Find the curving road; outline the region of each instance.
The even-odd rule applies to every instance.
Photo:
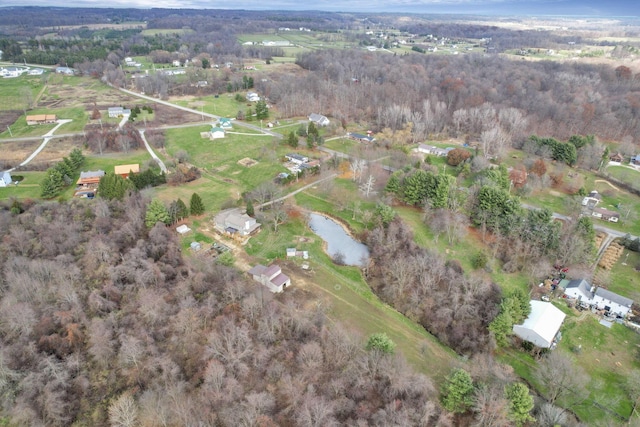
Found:
[[[44,135],[42,136],[44,139],[41,145],[25,160],[17,166],[8,170],[8,172],[11,172],[17,168],[23,166],[27,164],[37,156],[45,147],[48,143],[53,137],[54,132],[61,126],[72,121],[71,119],[61,119],[57,121],[57,125],[52,129]]]
[[[168,173],[168,170],[163,162],[155,153],[152,149],[146,138],[144,134],[145,130],[140,130],[139,133],[144,144],[147,150],[150,154],[153,159],[158,165],[163,173]]]

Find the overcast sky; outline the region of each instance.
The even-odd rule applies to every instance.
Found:
[[[60,0],[0,0],[0,6],[48,6],[107,7],[118,8],[122,7],[145,8],[185,8],[275,10],[311,10],[357,12],[463,13],[514,15],[522,14],[540,16],[547,15],[633,16],[640,16],[640,5],[637,0],[387,0],[383,1],[375,0],[271,0],[267,1],[245,0],[128,0],[75,0],[71,2]]]

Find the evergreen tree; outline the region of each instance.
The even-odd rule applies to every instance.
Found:
[[[57,193],[57,191],[49,175],[48,175],[40,182],[41,197],[47,199],[55,197]]]
[[[298,146],[298,139],[295,133],[293,132],[294,131],[290,132],[286,140],[286,143],[290,146],[294,148],[297,148]]]
[[[154,199],[149,205],[145,217],[145,224],[149,229],[155,226],[157,222],[161,222],[165,224],[169,224],[171,219],[168,211],[164,204],[160,200]]]
[[[246,205],[246,214],[252,217],[256,214],[255,213],[253,203],[251,199],[248,199]]]
[[[189,210],[185,203],[179,198],[176,202],[177,206],[177,216],[178,220],[180,220],[185,218],[189,216]]]
[[[394,172],[389,178],[389,179],[385,187],[385,192],[390,193],[396,195],[398,195],[400,191],[400,179],[399,174],[398,172]]]
[[[256,117],[258,120],[267,119],[269,115],[269,111],[265,101],[263,100],[259,100],[258,102],[257,100],[255,107]]]
[[[450,375],[445,378],[445,382],[442,387],[441,400],[443,407],[448,411],[454,413],[464,413],[471,407],[473,403],[474,387],[472,379],[469,373],[463,369],[455,369]]]
[[[191,214],[196,216],[200,215],[204,213],[205,209],[203,202],[201,198],[197,193],[193,193],[193,194],[190,201],[190,209],[189,209]]]
[[[524,384],[519,382],[510,385],[505,388],[505,397],[509,403],[508,418],[515,423],[516,426],[519,427],[535,420],[530,414],[531,411],[534,407],[534,402],[533,398],[529,393],[528,387]]]
[[[121,200],[127,193],[129,191],[134,189],[134,185],[131,181],[113,173],[108,173],[100,179],[97,191],[100,197],[110,200],[115,199]]]
[[[74,148],[71,152],[69,157],[72,163],[75,170],[79,169],[80,167],[83,163],[85,158],[80,149],[76,148]]]

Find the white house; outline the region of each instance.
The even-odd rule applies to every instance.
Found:
[[[590,305],[593,297],[592,286],[586,280],[582,279],[576,279],[567,282],[564,293],[567,297],[575,299],[580,302],[584,302]]]
[[[592,306],[599,310],[603,310],[612,315],[617,315],[623,317],[629,313],[633,304],[633,300],[619,295],[613,292],[603,288],[594,288],[585,279],[572,280],[567,282],[565,288],[564,293],[567,297],[576,299],[578,302]]]
[[[59,74],[72,75],[74,75],[75,71],[72,69],[68,67],[56,67],[55,72]]]
[[[330,121],[326,116],[314,113],[313,113],[308,116],[309,121],[310,121],[321,127],[328,126],[330,123]]]
[[[238,209],[228,209],[217,214],[214,219],[215,227],[218,232],[232,236],[247,236],[259,230],[261,224],[259,223],[253,218],[242,212]]]
[[[13,182],[12,179],[11,175],[9,171],[4,171],[0,176],[0,187],[6,187]]]
[[[255,102],[260,101],[260,97],[257,93],[253,92],[248,92],[246,96],[246,99],[251,102]]]
[[[309,162],[309,158],[295,153],[289,153],[285,155],[285,158],[290,161],[299,165],[305,163]]]
[[[258,265],[249,270],[248,273],[253,276],[253,279],[267,287],[272,293],[280,293],[287,287],[291,285],[291,280],[287,275],[283,274],[280,267],[274,264],[267,267],[262,265]]]
[[[624,317],[631,311],[631,307],[633,304],[633,300],[622,296],[603,288],[597,288],[593,297],[593,304],[600,310],[604,310],[613,315]]]
[[[420,144],[414,151],[425,154],[434,155],[440,157],[444,157],[448,155],[449,151],[453,150],[453,147],[441,148],[425,144]]]
[[[113,118],[123,117],[124,115],[128,115],[132,114],[130,109],[125,109],[122,107],[109,107],[108,110],[108,117]]]
[[[563,322],[566,316],[562,311],[549,302],[530,300],[531,312],[522,325],[513,325],[513,331],[515,335],[524,340],[528,341],[541,348],[552,348],[556,341],[556,337]]]

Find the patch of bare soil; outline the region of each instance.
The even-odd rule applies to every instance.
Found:
[[[257,161],[250,158],[244,158],[240,160],[239,159],[238,164],[239,164],[246,167],[251,167],[259,163]]]
[[[0,130],[5,131],[7,127],[13,124],[23,113],[21,110],[8,110],[4,111],[0,111]]]

